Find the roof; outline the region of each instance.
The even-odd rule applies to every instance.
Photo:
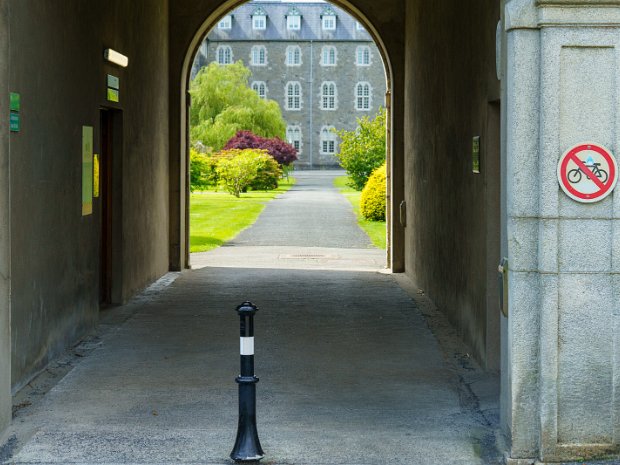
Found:
[[[292,3],[272,1],[252,1],[242,5],[229,13],[232,17],[232,26],[230,30],[221,30],[216,26],[207,36],[209,41],[355,41],[372,42],[373,40],[369,33],[364,29],[358,30],[356,19],[342,9],[330,4],[311,2],[304,3],[298,2]],[[324,13],[330,14],[330,9],[337,16],[337,26],[335,31],[323,31],[321,25],[321,18]],[[267,17],[266,30],[252,30],[252,15],[258,10],[263,10]],[[286,18],[288,14],[294,14],[294,8],[301,16],[301,30],[295,31],[286,29]]]

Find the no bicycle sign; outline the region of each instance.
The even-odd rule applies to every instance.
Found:
[[[600,144],[590,143],[582,143],[572,147],[565,152],[559,161],[557,172],[560,185],[565,193],[571,198],[582,203],[591,203],[600,201],[609,195],[615,187],[618,179],[618,169],[616,161],[611,152]]]

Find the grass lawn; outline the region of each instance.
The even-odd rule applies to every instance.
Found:
[[[360,212],[359,204],[360,200],[361,192],[355,190],[347,185],[348,180],[348,176],[342,176],[334,179],[334,186],[338,188],[343,195],[349,200],[352,205],[360,226],[368,235],[375,246],[382,249],[386,249],[386,222],[376,221],[370,221],[363,218]]]
[[[253,191],[246,193],[242,193],[239,199],[224,191],[206,191],[192,193],[190,197],[190,252],[204,252],[215,248],[232,239],[241,231],[254,223],[268,202],[278,195],[291,188],[294,183],[294,178],[290,177],[289,180],[280,180],[278,189],[270,191]]]

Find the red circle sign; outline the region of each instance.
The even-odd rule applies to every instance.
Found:
[[[588,143],[581,143],[567,150],[560,159],[557,171],[559,183],[563,190],[570,198],[583,203],[592,203],[602,200],[612,192],[616,185],[618,178],[618,169],[616,161],[611,152],[600,144]]]

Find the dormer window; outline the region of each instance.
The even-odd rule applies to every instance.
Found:
[[[225,30],[230,30],[232,27],[232,17],[231,15],[227,15],[221,19],[218,24],[218,29]]]
[[[254,30],[266,30],[267,15],[264,9],[258,7],[254,12],[252,16],[252,26]]]
[[[288,13],[286,17],[287,30],[301,30],[301,14],[297,8],[292,8]]]
[[[330,7],[328,7],[322,12],[321,19],[322,29],[326,31],[332,31],[336,30],[336,21],[337,19],[335,11]]]

